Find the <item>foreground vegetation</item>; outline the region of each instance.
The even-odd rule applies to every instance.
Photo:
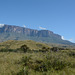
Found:
[[[4,48],[2,52],[0,52],[0,75],[75,75],[75,50],[54,50],[58,48],[52,48],[52,49],[51,51],[48,47],[47,49],[47,51],[45,47],[43,47],[43,50],[34,50],[30,51],[30,50],[26,45],[22,45],[20,49],[17,49],[20,51],[17,51],[9,49],[6,51],[6,48],[5,50]]]
[[[75,50],[73,49],[64,48],[58,47],[51,47],[50,45],[50,47],[46,44],[39,43],[32,41],[25,41],[25,43],[21,41],[6,41],[8,42],[4,42],[0,44],[0,75],[75,75]]]

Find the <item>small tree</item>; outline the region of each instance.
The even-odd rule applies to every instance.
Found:
[[[46,47],[42,47],[42,50],[45,52],[50,50],[50,48]]]
[[[30,48],[26,46],[28,45],[23,45],[22,44],[21,49],[24,53],[28,51],[29,49]]]

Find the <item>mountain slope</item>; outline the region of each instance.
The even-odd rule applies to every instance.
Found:
[[[51,31],[47,30],[36,30],[22,27],[9,25],[2,25],[4,26],[0,27],[0,41],[3,42],[1,41],[12,40],[32,40],[40,42],[51,43],[65,44],[71,45],[74,44],[66,40],[62,40],[60,35],[56,34]]]

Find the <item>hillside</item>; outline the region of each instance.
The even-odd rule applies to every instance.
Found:
[[[8,41],[7,41],[0,43],[0,49],[5,48],[12,49],[16,49],[21,47],[21,46],[25,44],[26,45],[31,49],[36,49],[34,50],[41,49],[43,47],[49,47],[49,46],[43,43],[36,42],[31,40],[19,41],[14,40],[10,40]]]
[[[11,49],[15,49],[19,48],[23,45],[25,44],[26,45],[31,49],[38,50],[44,47],[49,48],[53,47],[57,47],[67,49],[75,49],[75,46],[70,45],[58,44],[50,43],[52,44],[38,42],[30,40],[18,41],[20,40],[7,40],[9,41],[1,42],[0,45],[0,49],[4,48]]]

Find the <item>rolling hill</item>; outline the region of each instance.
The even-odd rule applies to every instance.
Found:
[[[0,49],[6,48],[11,49],[15,49],[19,48],[23,45],[25,44],[26,45],[31,49],[36,49],[34,50],[42,49],[42,47],[50,48],[50,46],[46,44],[38,42],[37,42],[30,40],[19,41],[15,40],[11,40],[7,41],[0,43]]]

